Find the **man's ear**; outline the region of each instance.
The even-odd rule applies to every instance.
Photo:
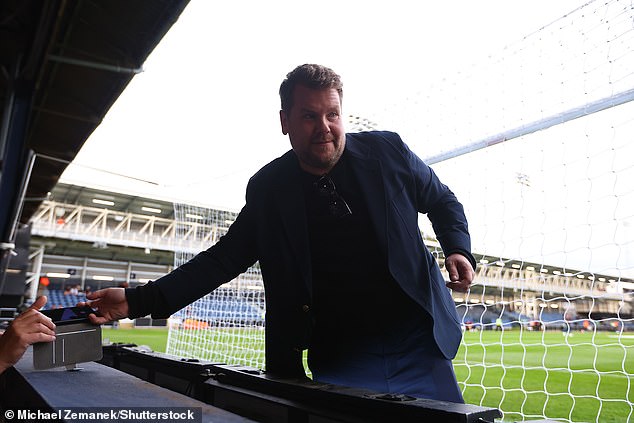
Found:
[[[286,113],[282,110],[280,110],[280,119],[281,127],[283,135],[287,135],[289,131],[288,128],[288,121]]]

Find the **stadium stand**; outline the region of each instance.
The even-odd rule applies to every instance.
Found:
[[[44,309],[51,309],[75,306],[78,302],[86,301],[86,296],[84,292],[75,294],[65,293],[63,290],[53,289],[48,291],[48,301]]]

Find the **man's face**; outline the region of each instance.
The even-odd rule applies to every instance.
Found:
[[[339,95],[336,89],[314,90],[298,84],[293,91],[293,105],[288,114],[280,110],[281,125],[283,134],[288,134],[292,148],[299,160],[301,168],[307,172],[317,175],[325,174],[332,169],[342,155],[345,144],[345,133],[341,113],[341,103]]]

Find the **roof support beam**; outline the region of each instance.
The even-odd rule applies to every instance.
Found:
[[[129,74],[138,74],[144,71],[142,67],[136,68],[122,67],[120,66],[85,60],[71,58],[54,55],[49,55],[48,58],[50,61],[67,64],[85,67],[99,70],[112,71],[110,72]]]

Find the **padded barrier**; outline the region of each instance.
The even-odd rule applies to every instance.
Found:
[[[460,404],[373,392],[366,390],[312,382],[308,379],[295,380],[273,378],[256,369],[188,359],[183,359],[165,354],[148,351],[129,345],[104,346],[104,357],[101,362],[148,381],[242,416],[264,422],[334,422],[383,422],[387,421],[410,422],[437,421],[445,423],[481,423],[492,422],[501,415],[500,410],[467,404]]]

